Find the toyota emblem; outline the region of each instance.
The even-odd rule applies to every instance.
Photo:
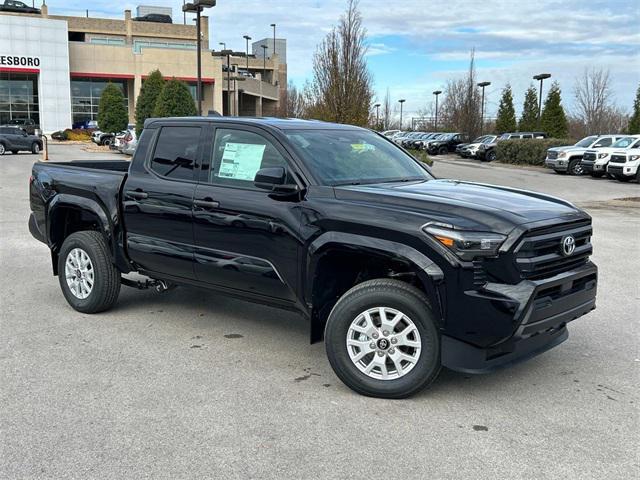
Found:
[[[568,235],[564,237],[563,238],[561,242],[562,252],[564,256],[568,256],[572,255],[575,250],[576,242],[575,243],[575,239],[572,235]]]

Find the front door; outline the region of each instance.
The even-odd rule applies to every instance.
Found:
[[[194,207],[195,267],[198,280],[207,283],[281,300],[294,301],[298,269],[300,210],[297,199],[282,199],[254,186],[253,179],[260,168],[282,166],[291,172],[292,165],[285,151],[277,141],[262,130],[249,127],[226,127],[215,129],[214,147],[208,161],[205,157],[200,180],[195,192]]]
[[[148,152],[147,158],[143,160],[136,158],[124,187],[124,218],[128,256],[145,272],[157,273],[189,279],[196,278],[193,267],[194,251],[192,204],[196,185],[195,168],[202,150],[202,127],[197,125],[187,126],[181,124],[174,126],[164,126],[154,135],[155,130],[150,130],[143,135],[138,153]],[[142,143],[150,142],[149,148]],[[154,149],[153,138],[157,138]]]

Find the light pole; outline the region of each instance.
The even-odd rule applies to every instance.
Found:
[[[184,13],[189,12],[191,13],[196,12],[197,47],[197,80],[196,99],[198,116],[202,116],[202,88],[201,55],[201,12],[206,8],[210,8],[216,6],[216,0],[193,0],[195,1],[183,5],[182,9]]]
[[[251,37],[247,35],[244,35],[243,37],[246,41],[246,66],[247,74],[249,71],[249,40],[251,40]]]
[[[379,108],[381,105],[380,103],[376,103],[374,106],[374,107],[376,110],[376,129],[379,129]]]
[[[488,82],[484,81],[486,82],[481,82],[477,84],[482,89],[481,110],[481,130],[480,132],[482,136],[484,124],[484,108],[485,102],[484,104],[485,92],[485,87],[491,85],[491,82]]]
[[[539,95],[539,100],[538,117],[537,121],[538,129],[542,128],[541,127],[540,122],[541,124],[541,117],[542,99],[542,95],[543,81],[551,77],[551,74],[545,73],[541,74],[538,74],[533,77],[534,80],[538,80],[540,82]]]
[[[219,42],[219,46],[220,45],[222,46],[222,50],[226,50],[226,43],[224,42]]]
[[[273,28],[273,44],[272,57],[275,53],[276,35],[276,25],[277,24],[273,23],[269,25]]]
[[[403,116],[403,103],[407,100],[403,99],[398,100],[398,101],[400,104],[400,130],[402,130]]]
[[[265,82],[266,82],[266,51],[268,48],[268,46],[263,44],[262,43],[261,47],[263,50],[263,77],[262,81]]]
[[[435,95],[435,122],[434,129],[436,133],[438,130],[438,97],[442,92],[443,91],[437,90],[432,93]]]

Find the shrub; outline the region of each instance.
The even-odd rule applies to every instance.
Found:
[[[194,116],[197,112],[195,103],[187,86],[185,83],[175,79],[166,82],[158,98],[152,115],[159,118],[164,117],[177,117]]]
[[[60,141],[64,141],[68,139],[68,137],[67,130],[63,131],[57,131],[52,133],[51,136],[52,139]]]
[[[98,124],[103,132],[118,132],[126,129],[128,122],[128,115],[124,97],[122,91],[115,84],[109,83],[104,89],[100,98],[98,114]]]
[[[497,161],[504,163],[542,166],[546,157],[547,149],[554,147],[572,145],[576,143],[568,139],[561,139],[551,138],[549,139],[529,139],[507,140],[497,142],[496,151]]]
[[[91,131],[86,129],[66,129],[63,133],[65,136],[64,140],[77,141],[87,141],[91,139]]]
[[[433,166],[433,159],[431,159],[427,153],[427,152],[420,150],[410,150],[411,154],[416,158],[429,166]]]

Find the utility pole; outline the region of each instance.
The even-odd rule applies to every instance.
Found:
[[[379,108],[381,105],[382,104],[378,103],[374,105],[374,108],[376,108],[376,129],[379,129],[380,125],[379,124]]]
[[[246,41],[246,66],[247,74],[249,71],[249,40],[251,40],[251,37],[247,35],[244,35],[243,37]]]
[[[538,117],[537,122],[538,130],[540,130],[541,126],[541,117],[542,99],[542,95],[543,81],[551,77],[551,74],[545,73],[541,74],[538,74],[533,77],[534,80],[538,80],[540,82],[539,93],[539,100]]]
[[[443,92],[439,90],[437,90],[432,93],[435,95],[435,122],[434,129],[436,133],[438,130],[438,96]]]
[[[397,101],[400,103],[400,130],[402,130],[403,116],[403,102],[404,104],[406,100],[405,99],[401,99]]]

